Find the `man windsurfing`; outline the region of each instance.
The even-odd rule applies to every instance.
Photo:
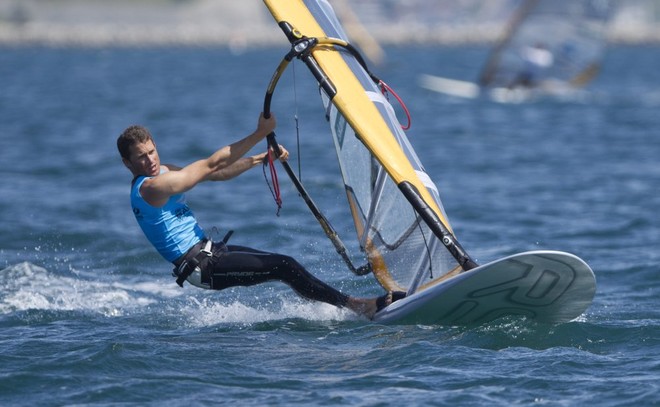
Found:
[[[132,209],[137,221],[148,240],[167,261],[173,264],[177,283],[182,286],[184,281],[201,288],[219,290],[235,286],[249,286],[270,281],[282,281],[304,298],[328,303],[341,308],[345,307],[370,319],[378,311],[392,302],[392,292],[377,298],[359,298],[346,295],[316,278],[292,257],[253,249],[245,246],[227,245],[228,236],[221,243],[209,240],[186,202],[185,193],[200,183],[207,181],[226,181],[236,177],[255,166],[262,165],[268,153],[246,156],[248,151],[275,129],[276,121],[272,115],[267,119],[261,114],[256,131],[240,140],[219,149],[207,158],[196,161],[184,167],[168,164],[161,164],[155,141],[147,128],[137,125],[129,126],[117,139],[117,146],[123,162],[133,175],[130,196]],[[286,149],[282,148],[281,161],[289,157]]]

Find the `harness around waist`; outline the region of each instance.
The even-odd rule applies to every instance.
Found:
[[[176,282],[182,288],[183,284],[190,275],[196,270],[201,271],[200,264],[203,260],[212,256],[213,254],[213,241],[207,239],[203,239],[192,247],[186,254],[174,262],[175,267],[173,272],[173,276],[177,277]],[[219,251],[227,251],[226,244],[233,233],[233,230],[230,230],[219,244]]]

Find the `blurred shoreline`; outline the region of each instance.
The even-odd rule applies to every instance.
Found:
[[[0,0],[0,45],[91,46],[141,46],[164,45],[199,46],[227,46],[238,49],[284,44],[282,34],[262,1],[258,0],[227,1],[209,0]],[[352,26],[361,28],[361,32],[383,45],[422,44],[469,44],[492,43],[502,32],[517,0],[432,0],[387,1],[383,0],[330,0],[336,10],[350,11],[353,22]],[[660,43],[660,2],[653,0],[621,0],[621,5],[611,20],[608,31],[608,42],[624,44]],[[350,36],[355,37],[348,25],[344,24]]]

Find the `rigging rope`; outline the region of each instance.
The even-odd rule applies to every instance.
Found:
[[[276,167],[274,162],[277,157],[271,146],[268,151],[267,155],[268,159],[263,161],[263,172],[266,183],[277,206],[276,216],[279,216],[282,205],[282,201]],[[296,133],[298,164],[298,178],[302,179],[301,171],[300,136],[298,110],[297,85],[295,69],[295,62],[292,67],[295,112],[294,117]],[[270,173],[271,182],[269,182],[265,169],[266,165],[268,165]]]
[[[379,79],[378,84],[380,88],[382,93],[387,99],[389,101],[388,93],[391,93],[399,103],[403,109],[407,118],[407,122],[408,122],[406,126],[401,126],[403,130],[408,130],[411,126],[411,116],[409,111],[402,99],[388,84],[383,81]]]
[[[269,148],[267,155],[267,159],[263,163],[263,169],[264,177],[277,206],[276,216],[280,216],[280,211],[282,207],[282,201],[280,191],[279,183],[273,157],[275,153]],[[266,165],[269,167],[272,184],[268,180],[265,169]]]
[[[295,71],[296,65],[295,60],[292,66],[292,76],[293,82],[294,100],[295,112],[294,116],[296,132],[297,153],[298,161],[298,178],[302,181],[301,168],[300,135],[299,126],[298,105],[297,90],[296,69]]]

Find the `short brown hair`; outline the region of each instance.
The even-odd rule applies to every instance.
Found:
[[[130,147],[136,144],[144,143],[148,141],[153,141],[153,137],[147,128],[139,125],[132,125],[124,130],[117,140],[117,147],[122,158],[130,161]]]

